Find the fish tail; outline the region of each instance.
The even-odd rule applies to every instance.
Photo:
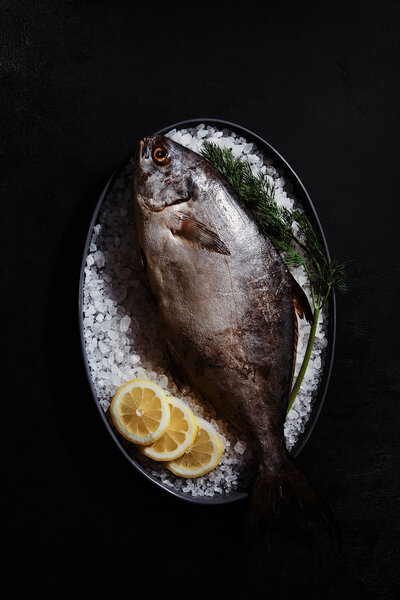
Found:
[[[282,502],[291,501],[301,510],[306,512],[310,516],[323,524],[329,535],[332,544],[340,547],[340,533],[336,518],[328,505],[306,475],[297,468],[288,456],[278,470],[272,470],[261,465],[253,485],[250,501],[249,521],[250,531],[256,533],[258,537],[267,535],[269,529],[278,513]]]
[[[260,466],[259,471],[255,478],[252,488],[250,498],[250,505],[248,513],[248,541],[258,541],[267,536],[269,530],[279,511],[279,508],[283,498],[283,482],[281,478],[272,475],[271,472]]]

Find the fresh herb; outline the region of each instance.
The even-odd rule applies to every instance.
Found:
[[[290,210],[277,204],[275,197],[275,188],[269,177],[261,172],[254,176],[249,162],[239,157],[235,158],[229,149],[220,147],[214,143],[204,142],[201,153],[228,181],[234,190],[252,210],[256,219],[282,257],[285,263],[292,268],[303,267],[307,275],[310,284],[313,308],[313,318],[305,356],[290,396],[287,412],[289,412],[298,393],[309,363],[321,311],[326,303],[334,285],[341,292],[347,292],[346,273],[352,261],[340,262],[336,259],[328,260],[318,228],[305,213],[298,210]]]

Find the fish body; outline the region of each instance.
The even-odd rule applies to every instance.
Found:
[[[201,156],[163,136],[154,136],[140,141],[135,157],[134,174],[134,202],[139,242],[152,290],[158,306],[161,330],[172,372],[180,386],[188,384],[215,407],[222,415],[254,440],[258,456],[258,472],[252,489],[252,512],[255,523],[269,516],[281,498],[285,487],[306,502],[315,503],[315,495],[307,480],[293,464],[286,449],[283,429],[292,380],[297,332],[296,312],[302,316],[311,314],[307,300],[268,238],[259,228],[252,214],[235,194],[225,179]]]

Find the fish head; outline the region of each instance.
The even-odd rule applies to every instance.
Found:
[[[191,198],[194,189],[193,172],[198,162],[197,155],[181,145],[162,135],[156,135],[140,140],[136,150],[134,162],[134,196],[137,204],[144,210],[158,212],[171,205],[187,201]]]

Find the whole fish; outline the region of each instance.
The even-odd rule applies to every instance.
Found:
[[[232,423],[254,440],[258,455],[258,469],[251,492],[251,512],[253,525],[268,522],[285,492],[294,495],[304,505],[316,508],[326,521],[330,521],[329,511],[309,481],[293,464],[285,446],[284,424],[292,381],[297,339],[297,315],[310,319],[312,315],[307,299],[268,238],[259,228],[252,214],[214,167],[201,156],[164,136],[156,135],[140,141],[135,155],[134,170],[134,201],[139,243],[152,291],[157,302],[161,329],[172,374],[179,386],[188,384]]]

